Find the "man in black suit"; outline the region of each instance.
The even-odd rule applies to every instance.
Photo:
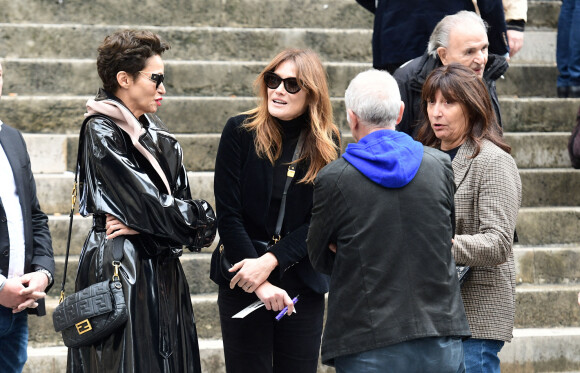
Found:
[[[48,227],[48,218],[41,210],[37,199],[35,183],[31,169],[30,160],[23,137],[19,131],[8,126],[0,121],[0,371],[5,372],[21,372],[27,358],[28,331],[27,314],[31,312],[40,316],[45,315],[44,300],[45,293],[53,283],[54,262],[51,238]],[[0,97],[2,92],[3,70],[0,64]]]

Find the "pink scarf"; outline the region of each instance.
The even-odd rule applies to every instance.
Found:
[[[108,100],[96,101],[93,99],[89,99],[86,104],[87,110],[86,116],[97,114],[104,114],[113,120],[117,126],[129,135],[135,148],[149,161],[164,183],[167,190],[167,194],[171,194],[171,192],[167,178],[156,159],[139,141],[140,136],[145,133],[140,122],[137,119],[127,108],[113,100]]]

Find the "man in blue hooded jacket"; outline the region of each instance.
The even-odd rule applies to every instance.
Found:
[[[356,143],[349,144],[343,157],[327,165],[319,174],[315,182],[313,209],[307,242],[310,259],[315,269],[331,276],[327,319],[322,342],[322,362],[335,366],[337,372],[383,372],[386,366],[392,372],[464,372],[462,338],[471,336],[462,301],[451,246],[454,233],[454,182],[450,159],[446,154],[416,142],[407,134],[395,131],[404,109],[396,82],[387,72],[370,70],[360,74],[352,80],[345,94],[348,122]]]

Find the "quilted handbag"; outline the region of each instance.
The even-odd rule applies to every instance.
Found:
[[[121,283],[117,276],[116,280],[107,280],[90,286],[65,298],[63,302],[58,305],[53,315],[53,323],[56,332],[61,332],[64,343],[67,347],[76,348],[91,345],[97,343],[111,334],[124,325],[127,320],[128,316]]]

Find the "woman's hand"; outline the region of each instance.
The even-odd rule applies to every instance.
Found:
[[[107,239],[112,239],[118,236],[125,235],[136,235],[140,233],[128,227],[120,221],[115,217],[109,214],[106,214],[106,231]]]
[[[276,257],[271,253],[266,253],[257,259],[245,259],[233,265],[229,272],[237,272],[230,282],[230,288],[233,289],[236,285],[236,284],[248,293],[254,292],[268,277],[273,270],[278,264]]]
[[[294,304],[289,296],[285,290],[273,285],[267,281],[265,281],[254,291],[259,298],[265,305],[266,309],[274,311],[279,311],[288,305],[288,310],[287,315],[291,315],[294,309]]]

